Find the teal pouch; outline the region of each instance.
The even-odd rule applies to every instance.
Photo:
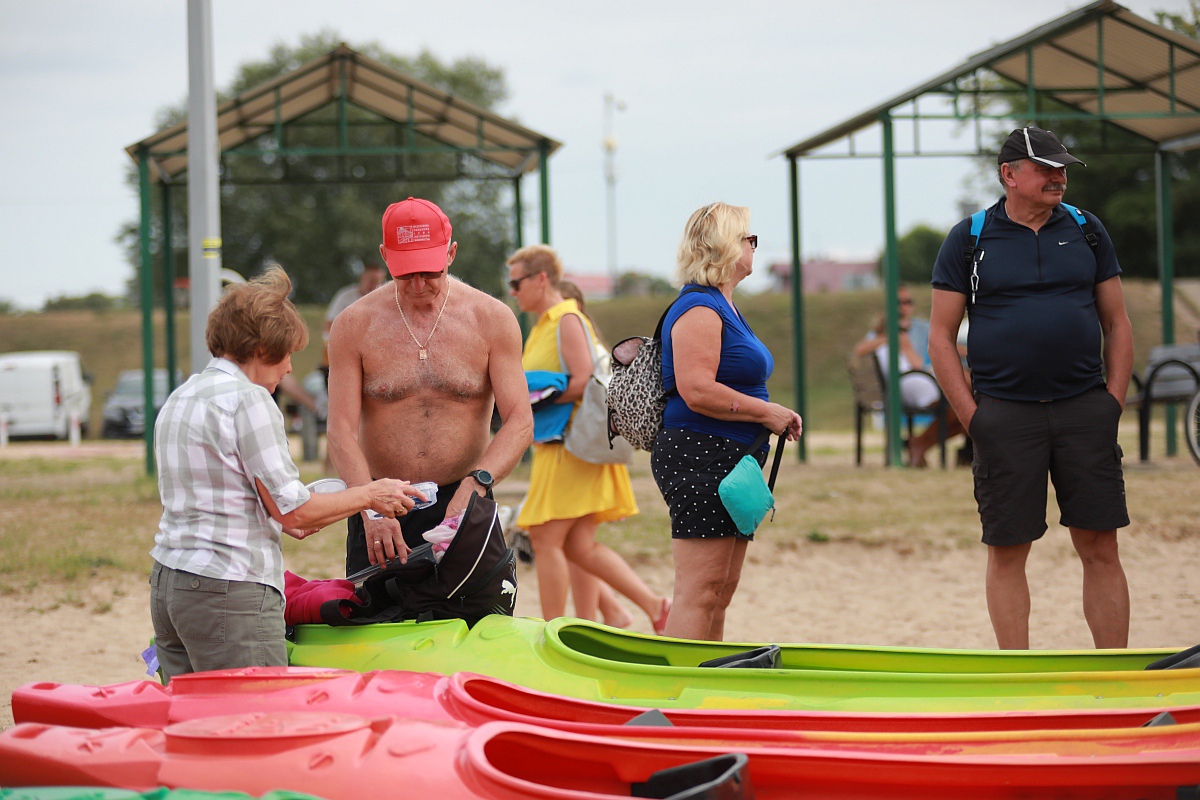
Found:
[[[762,469],[753,454],[769,439],[771,433],[768,429],[759,437],[718,486],[718,495],[740,533],[747,536],[752,535],[769,512],[774,516],[775,501],[772,493],[782,454],[785,439],[779,437],[769,482],[764,478]]]

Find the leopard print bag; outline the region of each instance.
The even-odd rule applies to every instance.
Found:
[[[662,428],[667,396],[662,379],[662,328],[670,305],[659,319],[653,338],[637,336],[624,339],[612,348],[612,374],[607,393],[609,441],[618,436],[625,438],[635,449],[650,451],[658,433]],[[683,291],[680,295],[704,290],[698,287],[692,287]]]

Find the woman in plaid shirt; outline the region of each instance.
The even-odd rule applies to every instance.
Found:
[[[152,553],[151,610],[158,658],[165,678],[191,671],[286,664],[281,535],[302,539],[325,526],[368,508],[390,517],[404,515],[422,495],[404,481],[385,479],[332,494],[308,492],[291,458],[282,415],[270,394],[291,368],[291,354],[307,346],[308,329],[288,297],[292,284],[283,269],[272,267],[259,279],[229,288],[208,318],[206,340],[213,360],[170,395],[157,418],[154,438],[163,513]]]

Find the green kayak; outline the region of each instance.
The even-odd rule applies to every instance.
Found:
[[[1075,708],[1164,707],[1200,704],[1200,669],[1144,670],[1146,665],[1177,650],[1045,651],[975,651],[841,645],[784,645],[746,668],[700,666],[713,659],[738,660],[740,654],[763,645],[701,642],[642,635],[570,618],[552,620],[489,616],[470,629],[460,620],[369,625],[359,627],[297,626],[288,650],[290,665],[367,670],[394,669],[451,674],[462,671],[482,673],[542,691],[571,697],[652,707],[703,708],[813,709],[888,712],[957,712]]]

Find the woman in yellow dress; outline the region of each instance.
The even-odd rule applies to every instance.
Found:
[[[644,611],[658,633],[664,629],[671,600],[655,595],[617,553],[594,539],[599,523],[620,519],[638,513],[627,469],[623,464],[594,464],[577,458],[560,443],[535,444],[529,491],[518,518],[518,525],[528,531],[534,549],[543,617],[548,620],[564,615],[570,582],[568,564],[573,563],[619,591]],[[595,334],[575,300],[564,299],[559,287],[564,266],[554,250],[546,245],[534,245],[520,249],[508,259],[510,291],[522,311],[534,314],[538,318],[525,343],[522,364],[525,370],[542,370],[568,373],[571,380],[558,402],[578,403],[593,369],[592,354],[596,346]]]

